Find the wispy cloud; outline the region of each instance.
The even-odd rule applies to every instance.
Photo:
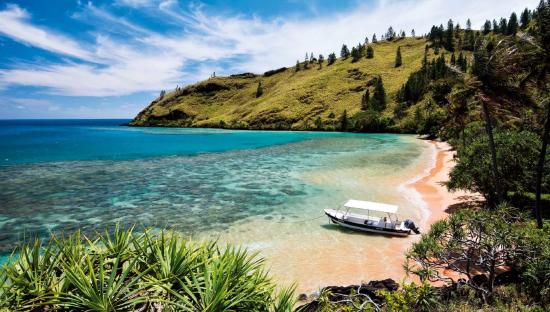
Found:
[[[418,34],[426,32],[433,23],[444,22],[450,17],[464,25],[467,18],[471,18],[474,25],[479,27],[485,19],[509,15],[513,10],[518,11],[526,6],[535,7],[537,0],[462,1],[426,0],[419,1],[405,0],[381,0],[370,5],[358,4],[353,10],[305,19],[294,17],[263,19],[258,17],[207,14],[199,4],[182,8],[175,0],[156,1],[150,0],[119,0],[116,5],[125,5],[154,16],[172,26],[165,32],[159,32],[117,15],[107,7],[100,8],[88,3],[74,18],[86,18],[88,22],[97,25],[93,42],[82,42],[72,38],[67,34],[56,34],[33,23],[30,15],[22,8],[12,4],[0,13],[0,31],[3,35],[32,46],[76,58],[62,63],[45,65],[16,64],[13,68],[0,70],[0,85],[21,85],[44,87],[49,93],[78,96],[102,96],[130,94],[141,91],[154,91],[206,78],[213,70],[224,73],[246,71],[259,72],[278,67],[291,65],[306,52],[326,54],[338,50],[342,43],[356,44],[375,32],[380,34],[390,25],[408,32],[414,28]]]
[[[8,5],[6,9],[0,12],[0,33],[24,44],[33,46],[53,52],[74,57],[85,60],[93,60],[92,53],[81,47],[79,43],[65,36],[56,33],[50,30],[33,25],[29,21],[30,16],[25,10],[16,5]]]

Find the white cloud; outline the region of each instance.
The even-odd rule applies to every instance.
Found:
[[[38,47],[52,52],[75,57],[85,60],[93,60],[92,54],[88,51],[84,49],[76,42],[62,35],[56,34],[53,31],[44,29],[33,25],[28,22],[29,16],[27,12],[16,5],[8,5],[6,10],[0,12],[0,33],[22,43]]]
[[[102,96],[131,94],[140,91],[154,91],[206,78],[214,71],[227,73],[248,71],[260,72],[283,66],[291,66],[307,52],[322,53],[338,52],[342,43],[354,45],[376,32],[380,36],[390,24],[397,30],[404,29],[408,32],[414,28],[417,34],[426,33],[433,23],[445,23],[450,17],[464,25],[467,18],[471,18],[474,27],[480,27],[485,20],[507,16],[513,11],[518,12],[526,6],[534,8],[538,0],[511,0],[489,1],[468,0],[458,1],[430,0],[415,1],[409,0],[381,0],[372,5],[358,5],[353,10],[308,18],[278,18],[267,20],[256,17],[208,15],[198,6],[191,6],[185,10],[179,8],[177,1],[119,0],[119,4],[138,8],[147,6],[146,12],[171,25],[172,32],[158,33],[89,4],[85,8],[87,16],[98,25],[94,43],[78,42],[62,35],[52,35],[41,28],[32,24],[27,13],[13,4],[0,14],[0,31],[14,39],[44,49],[95,63],[70,62],[40,66],[24,64],[8,70],[0,70],[0,85],[24,85],[46,87],[51,93],[67,95]],[[123,33],[125,38],[110,35],[115,32]],[[175,24],[178,31],[173,31]]]

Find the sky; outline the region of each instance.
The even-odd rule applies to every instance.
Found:
[[[390,25],[397,30],[405,30],[408,36],[413,28],[417,35],[427,33],[433,24],[446,24],[449,18],[463,26],[469,17],[474,28],[480,28],[486,19],[509,17],[512,11],[519,13],[526,7],[535,8],[539,0],[308,0],[209,0],[199,1],[153,0],[78,1],[60,0],[41,1],[37,0],[17,1],[1,0],[0,5],[0,119],[55,118],[132,118],[163,90],[168,90],[206,79],[215,72],[218,76],[246,72],[260,73],[284,66],[292,66],[307,53],[321,54],[338,53],[342,44],[355,45],[375,33],[380,37]]]

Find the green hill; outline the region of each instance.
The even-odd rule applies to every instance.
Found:
[[[343,112],[346,111],[349,118],[361,112],[361,99],[368,87],[373,95],[373,85],[380,76],[385,87],[387,106],[381,117],[392,118],[395,104],[395,95],[400,87],[406,82],[410,74],[420,69],[427,42],[424,38],[405,38],[389,42],[385,41],[369,45],[374,49],[374,58],[370,59],[363,56],[357,62],[352,62],[352,58],[340,59],[329,66],[325,60],[320,67],[317,62],[308,64],[308,69],[303,69],[304,62],[300,64],[301,69],[296,71],[295,66],[266,73],[262,75],[246,74],[233,75],[228,77],[215,77],[184,88],[179,88],[160,96],[136,116],[130,125],[139,126],[219,127],[226,128],[260,129],[329,130],[338,129]],[[402,66],[395,68],[395,58],[398,47],[401,47],[402,59]],[[261,81],[262,95],[257,97],[257,88]]]

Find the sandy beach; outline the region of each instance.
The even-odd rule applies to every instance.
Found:
[[[455,165],[454,158],[455,152],[449,144],[445,142],[432,141],[428,141],[429,144],[433,144],[436,150],[435,164],[428,174],[409,186],[413,188],[419,193],[426,206],[430,211],[430,215],[426,223],[426,230],[432,224],[437,221],[443,219],[459,205],[470,201],[480,200],[480,198],[474,194],[463,191],[449,192],[443,183],[448,181],[450,172]]]

